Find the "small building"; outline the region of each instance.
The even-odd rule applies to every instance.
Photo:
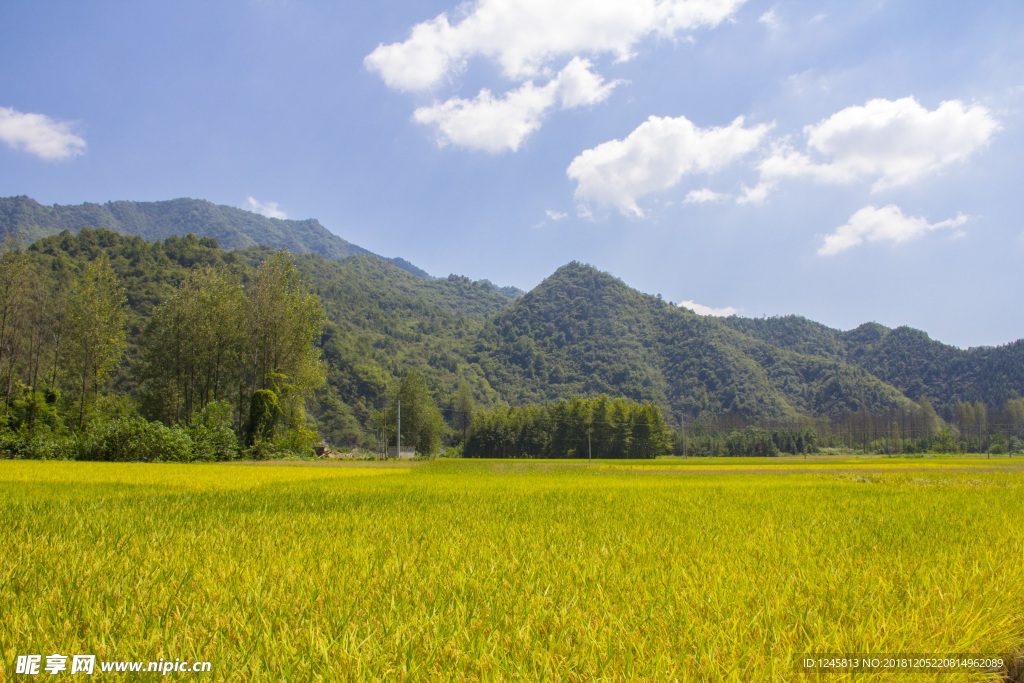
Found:
[[[400,454],[396,446],[390,446],[387,452],[388,458],[397,459],[413,459],[416,455],[415,448],[402,446]]]

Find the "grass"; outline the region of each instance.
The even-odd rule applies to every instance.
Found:
[[[99,660],[210,660],[213,680],[263,681],[334,680],[813,680],[794,667],[798,656],[829,653],[1008,654],[1024,642],[1024,459],[914,459],[817,459],[616,462],[448,461],[384,467],[362,462],[335,466],[164,465],[6,461],[0,463],[0,678],[11,678],[17,654],[96,654]],[[986,680],[983,673],[872,675],[868,680]]]

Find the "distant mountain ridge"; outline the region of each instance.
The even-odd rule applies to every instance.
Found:
[[[732,414],[765,420],[789,420],[803,416],[838,417],[862,410],[879,413],[928,399],[943,415],[951,415],[958,401],[981,401],[993,407],[1024,396],[1024,339],[998,347],[963,350],[937,342],[920,330],[867,323],[845,332],[796,316],[753,318],[701,316],[634,289],[612,275],[577,262],[563,266],[528,293],[457,275],[434,279],[402,259],[384,259],[327,231],[319,222],[271,219],[239,209],[191,199],[46,207],[27,197],[0,198],[0,233],[21,232],[28,241],[94,225],[151,242],[165,240],[164,250],[195,249],[194,240],[168,239],[173,235],[209,236],[244,261],[263,258],[272,248],[284,248],[303,257],[296,260],[330,311],[338,342],[333,364],[339,399],[364,425],[391,379],[415,368],[442,394],[467,380],[480,400],[518,405],[600,393],[660,403],[676,419],[707,414]],[[34,248],[56,251],[75,250],[82,239],[49,237]],[[111,241],[112,255],[134,243]]]
[[[463,276],[423,279],[366,252],[332,260],[315,253],[295,254],[295,265],[325,306],[327,321],[320,340],[328,383],[310,409],[331,440],[354,443],[374,433],[374,414],[386,404],[399,379],[412,369],[421,375],[450,419],[455,391],[467,385],[480,406],[542,404],[568,398],[606,394],[659,404],[671,425],[704,417],[791,424],[811,417],[843,421],[853,416],[920,413],[919,401],[926,396],[943,419],[954,419],[962,401],[983,402],[996,412],[1009,400],[1024,398],[1024,339],[996,348],[962,350],[933,341],[922,331],[868,323],[849,331],[835,330],[798,316],[760,319],[705,317],[634,289],[612,275],[576,261],[560,268],[524,296]],[[129,341],[137,345],[154,309],[170,296],[187,270],[201,264],[222,264],[252,269],[274,252],[270,246],[254,246],[227,252],[196,236],[153,241],[100,229],[83,229],[76,235],[64,233],[40,239],[26,250],[47,279],[67,281],[103,251],[124,285],[132,312]],[[118,382],[121,391],[136,392],[138,377],[127,365]]]
[[[761,319],[732,316],[721,320],[726,326],[772,345],[853,365],[896,387],[909,398],[916,401],[926,397],[933,402],[949,407],[956,401],[982,401],[991,405],[1001,405],[1007,400],[1021,397],[1024,392],[1024,339],[995,347],[978,347],[965,350],[933,340],[926,332],[905,326],[891,328],[872,322],[847,331],[836,330],[799,316],[792,315]]]
[[[76,234],[82,227],[105,228],[118,233],[138,236],[148,241],[163,240],[173,235],[180,237],[192,233],[199,237],[212,237],[225,250],[235,250],[257,245],[286,249],[293,253],[316,253],[333,260],[361,254],[372,254],[369,250],[351,243],[329,231],[316,219],[297,220],[270,218],[234,207],[214,204],[206,200],[183,198],[152,202],[114,201],[103,204],[57,205],[45,206],[26,196],[0,198],[0,235],[21,233],[27,243],[68,230]],[[416,276],[424,278],[432,276],[403,258],[390,258],[373,254]]]

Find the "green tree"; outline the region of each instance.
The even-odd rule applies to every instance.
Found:
[[[931,442],[937,431],[940,421],[931,403],[926,397],[922,397],[919,402],[922,418],[922,432],[921,436],[926,444]]]
[[[401,382],[395,401],[392,405],[388,419],[388,426],[391,431],[397,428],[398,412],[398,401],[401,401],[401,431],[403,444],[412,445],[419,454],[428,457],[435,455],[439,449],[441,434],[444,428],[444,421],[422,377],[414,371],[409,371]]]
[[[1024,437],[1024,398],[1018,399],[1011,399],[1006,402],[1005,410],[1011,431],[1014,437]]]
[[[453,425],[456,430],[461,433],[462,441],[465,442],[466,435],[473,418],[475,407],[471,388],[468,382],[464,379],[459,382],[453,402]]]
[[[261,389],[271,389],[279,396],[283,418],[291,428],[300,428],[305,422],[304,402],[314,390],[325,382],[325,371],[317,344],[324,323],[325,313],[319,297],[311,292],[299,273],[290,254],[280,250],[262,262],[246,289],[246,343],[245,356],[248,366],[248,387],[241,387],[240,392],[243,402],[247,393]]]
[[[111,372],[119,365],[126,348],[126,296],[106,256],[101,253],[73,283],[67,299],[68,339],[68,370],[76,380],[79,408],[78,425],[81,430],[84,423],[85,408],[91,394],[96,401]]]
[[[192,271],[169,299],[156,309],[147,328],[143,353],[147,383],[145,397],[151,415],[167,422],[183,422],[190,424],[194,416],[204,409],[208,403],[229,398],[232,389],[241,377],[241,352],[243,347],[245,299],[239,278],[225,270],[208,268]]]
[[[250,412],[246,427],[246,442],[251,445],[259,441],[269,441],[273,439],[276,426],[278,425],[281,415],[281,411],[276,394],[270,390],[262,389],[253,393],[250,403]]]

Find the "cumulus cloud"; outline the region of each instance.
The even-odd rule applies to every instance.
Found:
[[[68,160],[85,152],[86,146],[85,140],[72,132],[72,123],[55,120],[45,115],[36,113],[23,113],[8,107],[0,107],[0,140],[13,149],[26,152],[47,161],[59,161]]]
[[[546,214],[549,219],[553,221],[557,221],[562,220],[568,217],[568,214],[564,212],[560,212],[552,210],[546,210]]]
[[[693,190],[688,193],[684,199],[683,204],[719,202],[729,198],[727,194],[716,192],[707,188],[697,190]]]
[[[686,174],[715,172],[757,148],[769,129],[767,125],[744,127],[744,117],[738,117],[727,127],[699,128],[683,116],[672,118],[651,116],[624,139],[608,141],[583,152],[572,161],[567,170],[568,178],[578,181],[575,196],[583,214],[588,211],[587,205],[614,206],[625,215],[644,216],[636,201],[642,196],[676,186]]]
[[[679,307],[689,309],[699,315],[708,315],[720,317],[727,317],[738,313],[739,309],[731,307],[714,308],[697,303],[691,300],[679,302]]]
[[[520,81],[540,75],[552,61],[569,56],[610,54],[621,60],[629,60],[637,43],[648,36],[674,37],[679,33],[703,27],[714,27],[731,16],[746,0],[560,0],[556,3],[545,0],[478,0],[460,9],[460,16],[453,23],[446,12],[416,25],[405,42],[381,44],[364,59],[364,66],[380,75],[389,87],[402,91],[421,91],[433,89],[464,69],[468,59],[478,55],[496,62],[508,79]]]
[[[416,109],[413,116],[418,123],[435,125],[440,145],[453,144],[460,147],[494,153],[517,150],[527,136],[539,128],[546,113],[559,103],[563,109],[599,103],[608,97],[617,82],[606,82],[591,70],[590,61],[576,57],[559,74],[540,87],[531,81],[501,97],[495,97],[490,90],[484,89],[472,100],[455,97],[444,102]]]
[[[261,202],[250,195],[247,199],[249,210],[253,212],[269,218],[283,219],[287,219],[286,213],[280,209],[278,203],[274,202]]]
[[[771,155],[759,164],[761,180],[739,201],[759,201],[782,179],[789,177],[807,177],[823,183],[843,184],[872,181],[872,190],[877,191],[911,183],[955,163],[964,161],[980,148],[986,146],[1000,126],[989,110],[981,105],[966,105],[958,100],[945,101],[935,110],[927,110],[911,96],[897,100],[875,99],[862,106],[851,106],[816,124],[805,127],[806,151],[799,151],[784,141],[776,144]]]
[[[817,253],[821,255],[833,255],[842,251],[859,245],[866,241],[871,242],[882,242],[903,243],[920,237],[926,233],[937,229],[958,227],[967,221],[967,217],[961,214],[954,218],[932,224],[924,218],[904,215],[897,205],[888,205],[879,209],[873,206],[868,206],[856,212],[846,224],[837,228],[833,233],[826,236],[823,244]]]

